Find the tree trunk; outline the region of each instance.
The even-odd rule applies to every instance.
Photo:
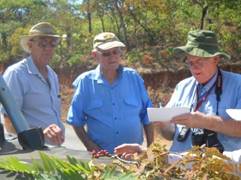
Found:
[[[113,31],[118,32],[119,35],[120,33],[120,26],[115,13],[114,10],[115,9],[111,9],[112,16],[109,17],[114,20],[112,21],[115,22],[116,26],[116,30]],[[113,27],[114,27],[114,26],[113,25]]]
[[[88,28],[90,34],[92,31],[92,24],[91,13],[89,12],[87,13],[88,23]]]
[[[205,5],[202,10],[202,15],[200,23],[200,29],[204,29],[205,18],[207,14],[208,10],[208,5]]]
[[[133,11],[134,10],[130,10],[129,8],[129,12],[135,22],[140,25],[147,34],[150,44],[153,45],[155,44],[155,36],[151,29],[150,29],[145,25],[140,22],[140,20],[138,20],[138,19]]]
[[[127,31],[123,15],[121,10],[118,5],[118,1],[116,0],[114,0],[114,6],[117,12],[119,17],[120,23],[121,32],[123,32],[123,35],[124,41],[127,47],[127,49],[129,48],[129,44],[127,36]]]
[[[90,1],[88,0],[87,5],[87,12],[88,24],[88,28],[90,34],[92,31],[92,22],[90,8]]]
[[[99,16],[101,23],[103,33],[104,31],[105,33],[105,27],[104,20],[103,16]]]

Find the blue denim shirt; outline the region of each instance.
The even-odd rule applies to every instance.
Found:
[[[59,86],[58,79],[56,74],[51,67],[47,66],[48,72],[48,78],[49,82],[48,83],[42,75],[41,75],[30,56],[27,58],[7,68],[3,75],[4,79],[16,101],[17,106],[22,112],[25,118],[29,124],[31,128],[36,127],[46,128],[51,124],[57,124],[64,131],[64,127],[61,121],[60,116],[61,101],[59,91]]]
[[[92,140],[94,142],[103,149],[105,149],[112,153],[114,148],[119,145],[125,143],[137,143],[142,144],[143,140],[143,125],[146,125],[150,123],[147,115],[147,107],[151,107],[152,105],[145,88],[143,80],[137,72],[132,69],[120,67],[118,71],[118,79],[110,85],[100,72],[100,66],[97,66],[97,68],[82,74],[73,82],[73,86],[76,87],[75,93],[68,113],[67,122],[74,126],[79,127],[87,125],[87,134]]]
[[[218,111],[220,116],[225,120],[230,120],[230,118],[226,112],[226,109],[232,108],[235,109],[235,108],[240,109],[241,107],[241,75],[225,71],[221,71],[223,80],[221,99],[219,103],[219,107]],[[177,85],[173,94],[167,106],[168,107],[174,107],[172,106],[181,107],[188,107],[191,109],[192,106],[196,106],[195,101],[196,103],[196,90],[198,83],[193,76],[182,81]],[[182,127],[181,125],[177,125],[176,128],[175,135],[172,146],[171,145],[170,151],[175,152],[183,152],[188,150],[192,147],[191,138],[191,132],[187,139],[183,142],[177,141],[177,136]],[[232,137],[219,133],[218,134],[218,138],[223,145],[225,151],[233,151],[241,148],[241,138]],[[202,103],[202,104],[198,111],[203,112],[206,114],[210,114],[216,115],[217,104],[215,91],[214,87],[208,96],[206,101]],[[213,83],[216,79],[216,74],[205,86],[202,90],[208,89]]]

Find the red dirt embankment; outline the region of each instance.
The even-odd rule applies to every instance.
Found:
[[[137,66],[132,67],[134,68],[141,74],[145,82],[146,86],[147,87],[151,87],[152,89],[167,88],[174,88],[177,83],[181,80],[191,75],[187,67],[182,63],[183,64],[178,63],[180,64],[170,64],[163,66],[159,64],[153,64],[149,66],[145,67]],[[72,81],[80,74],[85,71],[95,67],[91,67],[83,66],[81,67],[77,66],[79,67],[74,67],[66,69],[56,69],[57,73],[58,73],[61,84],[68,85],[66,86],[71,86]],[[241,73],[241,63],[231,63],[229,64],[223,64],[222,63],[221,68],[232,72]]]
[[[186,66],[179,66],[179,68],[175,68],[173,65],[172,68],[166,69],[161,69],[159,65],[155,65],[147,68],[141,68],[135,67],[142,76],[145,82],[145,84],[148,90],[148,93],[155,107],[159,106],[159,103],[162,103],[164,106],[168,101],[175,85],[181,80],[191,75],[189,71]],[[86,70],[83,68],[74,68],[70,70],[57,70],[61,84],[62,100],[62,106],[63,120],[65,119],[68,108],[72,97],[73,91],[71,87],[71,84],[75,77]],[[230,71],[234,72],[241,73],[241,63],[235,64],[229,64],[221,65],[221,68]]]

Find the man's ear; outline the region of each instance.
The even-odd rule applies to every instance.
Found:
[[[32,42],[28,41],[27,44],[28,48],[31,49],[32,47]]]
[[[218,64],[220,61],[221,57],[220,56],[216,56],[214,57],[215,59],[216,64]]]
[[[96,50],[92,50],[91,55],[93,58],[96,58],[97,52]]]

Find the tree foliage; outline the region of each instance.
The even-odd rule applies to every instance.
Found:
[[[232,61],[239,61],[241,52],[241,0],[100,0],[96,1],[92,0],[85,0],[81,3],[75,0],[70,1],[66,0],[17,0],[0,0],[0,62],[7,64],[20,59],[26,55],[19,46],[19,40],[23,34],[27,34],[29,29],[32,25],[42,21],[50,21],[57,29],[58,33],[64,37],[61,44],[58,48],[54,57],[53,64],[59,67],[72,66],[76,64],[88,63],[90,59],[89,54],[92,48],[92,40],[95,34],[104,31],[110,31],[116,33],[121,40],[127,45],[127,51],[131,52],[129,58],[127,52],[127,58],[130,63],[137,61],[132,59],[133,54],[142,54],[149,50],[149,56],[157,62],[168,57],[162,57],[162,53],[157,52],[169,51],[170,47],[185,44],[187,32],[191,29],[196,29],[201,28],[213,30],[218,34],[221,47],[232,56]]]

